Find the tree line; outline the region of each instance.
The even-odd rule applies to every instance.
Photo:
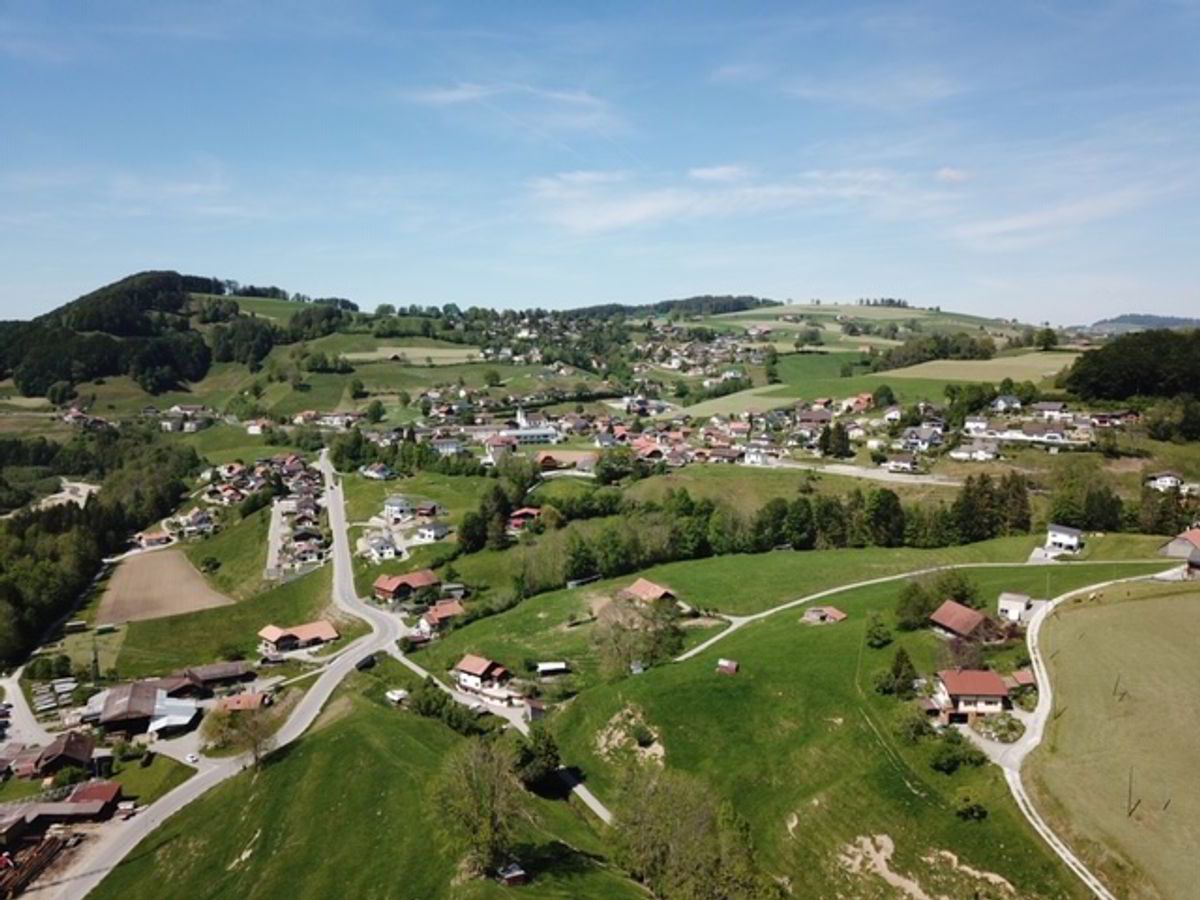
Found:
[[[1200,330],[1181,331],[1159,329],[1121,335],[1097,349],[1087,351],[1075,361],[1064,380],[1065,388],[1084,399],[1122,401],[1140,397],[1161,397],[1196,396],[1200,390]]]
[[[994,342],[990,337],[976,337],[963,332],[952,334],[928,334],[911,337],[898,347],[891,347],[873,358],[871,365],[873,371],[881,371],[915,365],[924,362],[941,359],[982,360],[993,358],[996,350]]]

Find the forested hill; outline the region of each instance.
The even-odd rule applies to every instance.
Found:
[[[285,330],[265,320],[242,314],[235,299],[222,297],[233,283],[207,277],[184,275],[171,271],[149,271],[131,275],[81,297],[31,321],[0,321],[0,379],[11,375],[17,388],[26,396],[46,396],[58,404],[74,396],[74,385],[98,378],[129,374],[146,392],[159,393],[183,382],[202,380],[213,361],[237,361],[255,368],[275,344],[321,336],[336,330],[350,301],[313,301],[289,321]]]
[[[630,317],[666,315],[673,313],[702,316],[736,312],[782,305],[777,301],[752,296],[714,295],[700,295],[686,298],[661,301],[649,304],[631,305],[612,303],[579,308],[564,311],[564,315],[585,318],[601,318],[616,315],[624,315]]]
[[[1200,319],[1196,318],[1156,315],[1152,314],[1125,314],[1098,321],[1088,327],[1089,331],[1104,333],[1120,333],[1130,331],[1158,329],[1177,329],[1200,328]]]

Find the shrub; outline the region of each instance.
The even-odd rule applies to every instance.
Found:
[[[960,788],[955,794],[955,812],[958,817],[966,821],[981,821],[988,816],[988,811],[971,788]]]
[[[1012,743],[1019,739],[1025,732],[1025,726],[1020,720],[1008,713],[1003,713],[977,720],[974,727],[976,731],[986,737],[1005,744]]]
[[[897,737],[908,744],[917,744],[923,739],[933,734],[933,729],[925,712],[921,709],[910,707],[896,723],[894,727],[894,731]]]
[[[929,764],[934,770],[948,775],[952,774],[964,765],[975,766],[983,765],[987,758],[982,752],[972,745],[956,729],[950,728],[944,731]]]

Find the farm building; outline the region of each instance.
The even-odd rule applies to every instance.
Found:
[[[1001,677],[994,672],[987,670],[953,669],[938,671],[933,700],[939,708],[943,722],[965,721],[970,722],[978,717],[1003,712],[1008,702],[1008,689]]]
[[[218,710],[231,712],[256,711],[271,705],[272,701],[271,694],[264,692],[244,692],[244,693],[223,697],[215,704]]]
[[[1002,592],[998,598],[997,607],[998,616],[1011,622],[1025,622],[1031,617],[1034,607],[1033,601],[1028,595],[1008,592]]]
[[[739,663],[735,660],[724,658],[719,658],[716,668],[716,673],[729,676],[737,675],[739,669]]]
[[[82,732],[72,731],[58,735],[39,755],[36,764],[36,773],[39,778],[51,775],[68,766],[90,770],[95,743],[92,737]]]
[[[936,631],[950,637],[957,637],[971,640],[980,638],[986,620],[985,616],[976,610],[951,600],[946,600],[930,617],[930,622]]]
[[[1179,490],[1182,486],[1184,482],[1183,478],[1178,473],[1171,471],[1165,471],[1148,475],[1145,482],[1148,487],[1158,492],[1165,493],[1175,490]]]
[[[1161,553],[1166,556],[1181,559],[1188,559],[1195,551],[1200,550],[1200,528],[1192,528],[1180,534],[1162,548]]]
[[[830,606],[815,606],[807,609],[804,614],[803,621],[808,624],[835,624],[846,619],[848,615],[836,607]]]
[[[158,736],[182,731],[191,727],[200,716],[200,711],[195,701],[171,696],[153,681],[147,682],[135,682],[117,685],[95,696],[99,706],[98,724],[107,732],[146,733]]]
[[[398,575],[384,575],[376,579],[373,585],[374,595],[378,600],[390,602],[400,601],[406,599],[415,593],[426,588],[436,588],[440,583],[440,579],[432,570],[425,569]]]
[[[1055,524],[1050,524],[1048,530],[1045,545],[1046,549],[1056,550],[1068,552],[1078,552],[1084,546],[1083,532],[1076,528]]]
[[[675,600],[675,595],[669,588],[662,586],[643,578],[638,578],[634,583],[620,592],[618,596],[623,599],[627,599],[642,603],[650,603],[662,600]]]
[[[259,631],[260,647],[264,653],[281,653],[334,641],[340,636],[336,628],[326,620],[320,620],[315,622],[284,628],[269,624]]]

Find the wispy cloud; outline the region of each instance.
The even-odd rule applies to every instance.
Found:
[[[623,129],[623,122],[607,100],[585,90],[548,88],[520,82],[459,82],[452,85],[403,90],[398,94],[402,101],[433,108],[447,109],[476,106],[501,112],[505,117],[541,130],[612,133]]]
[[[741,181],[749,178],[751,173],[746,167],[739,165],[719,165],[715,166],[693,168],[688,171],[689,177],[695,180],[709,182],[732,182]]]
[[[582,180],[577,172],[540,178],[530,182],[530,196],[540,219],[575,233],[590,234],[683,221],[714,219],[792,211],[835,209],[869,203],[871,212],[886,215],[902,207],[907,208],[920,202],[901,176],[881,169],[813,170],[782,179],[756,181],[740,170],[737,177],[695,178],[696,171],[712,173],[713,169],[690,170],[688,179],[670,179],[660,184],[648,184],[632,179],[624,173],[590,173]],[[736,173],[720,172],[722,176]]]
[[[1073,199],[1012,215],[969,222],[953,229],[952,234],[976,249],[987,250],[1006,250],[1021,249],[1059,239],[1077,228],[1130,211],[1149,202],[1156,192],[1141,188],[1128,188],[1078,199]]]
[[[885,72],[876,75],[794,80],[784,87],[784,93],[804,101],[886,109],[905,109],[942,102],[967,92],[967,85],[951,75],[934,71]]]
[[[960,184],[970,180],[971,174],[966,170],[959,168],[947,166],[943,166],[936,170],[934,176],[937,181],[947,184]]]

